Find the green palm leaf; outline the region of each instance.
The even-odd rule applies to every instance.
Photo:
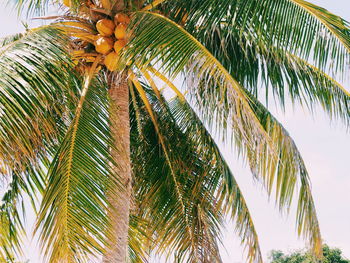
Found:
[[[202,156],[197,157],[204,160],[206,158],[210,159],[205,162],[210,163],[212,165],[209,169],[213,171],[207,173],[214,177],[219,177],[221,181],[217,189],[217,201],[221,206],[222,214],[229,214],[236,224],[236,230],[241,239],[242,242],[246,247],[248,251],[248,256],[247,258],[249,262],[262,262],[262,257],[257,233],[248,208],[244,198],[234,177],[210,134],[200,119],[189,104],[178,99],[174,99],[169,105],[170,111],[179,126],[185,133],[183,136],[184,141],[181,143],[192,142],[201,154],[206,153],[210,153],[208,157],[203,158]]]
[[[115,88],[114,78],[104,66],[96,47],[97,21],[122,12],[116,19],[128,20],[125,13],[133,17],[126,44],[117,63],[123,69],[121,83],[130,82],[131,155],[133,172],[133,196],[123,195],[127,200],[125,209],[130,209],[129,240],[129,258],[131,262],[146,262],[152,253],[173,255],[176,262],[221,262],[219,251],[222,225],[228,215],[235,221],[235,229],[248,250],[247,262],[262,262],[257,232],[241,191],[219,150],[211,134],[232,144],[249,165],[255,178],[263,183],[270,196],[274,194],[280,210],[289,210],[297,193],[297,225],[299,235],[304,235],[319,256],[321,251],[321,237],[307,172],[297,147],[284,128],[258,99],[260,82],[265,84],[267,101],[271,90],[284,107],[287,93],[293,102],[299,102],[312,110],[320,104],[331,117],[350,125],[350,93],[332,77],[336,71],[343,74],[349,61],[350,41],[349,23],[325,10],[304,0],[166,0],[120,1],[112,8],[113,1],[71,0],[66,15],[57,17],[57,23],[0,40],[0,155],[1,175],[14,178],[0,208],[0,260],[5,261],[20,253],[20,241],[24,233],[21,210],[22,194],[29,194],[33,201],[37,192],[43,195],[36,228],[47,261],[65,263],[98,261],[100,257],[112,257],[110,244],[124,255],[127,244],[118,244],[111,230],[117,228],[111,220],[118,222],[118,212],[109,210],[123,188],[118,179],[118,160],[113,160],[118,142],[112,139],[127,133],[110,130],[115,117],[108,95],[108,88]],[[11,0],[15,7],[30,14],[45,14],[51,3],[61,5],[61,0]],[[178,97],[170,100],[157,86],[152,74],[167,85]],[[184,79],[182,88],[171,83],[176,77]],[[78,64],[73,66],[71,55]]]
[[[149,248],[148,246],[151,242],[152,238],[147,235],[147,228],[149,228],[150,223],[139,217],[135,213],[130,216],[129,237],[129,258],[130,262],[135,263],[143,263],[148,262],[149,254]]]
[[[236,79],[256,97],[261,97],[259,93],[259,87],[264,83],[266,87],[266,98],[269,99],[269,89],[271,88],[275,99],[278,99],[283,107],[288,94],[293,103],[299,102],[305,105],[312,111],[315,105],[321,105],[330,116],[335,119],[339,118],[348,126],[350,118],[350,94],[341,84],[321,70],[302,58],[275,46],[268,47],[260,43],[250,41],[233,33],[225,39],[216,31],[212,38],[206,42],[210,51],[217,57]],[[250,46],[250,48],[243,48],[242,46]]]
[[[23,36],[23,34],[21,33],[17,33],[19,34],[16,34],[4,37],[0,39],[0,48],[1,48],[10,44],[22,38]]]
[[[201,119],[207,120],[205,124],[215,132],[225,130],[222,134],[223,138],[229,135],[227,128],[233,127],[232,135],[238,152],[248,158],[250,166],[255,176],[261,177],[269,185],[268,190],[271,191],[276,174],[278,179],[276,185],[277,199],[281,207],[289,207],[297,180],[304,180],[305,169],[293,142],[278,123],[274,120],[271,130],[269,125],[255,109],[259,103],[252,97],[243,97],[249,107],[237,108],[243,104],[231,94],[232,86],[225,86],[233,80],[217,60],[212,60],[206,50],[182,29],[170,21],[156,14],[143,14],[142,29],[138,30],[137,25],[134,31],[137,36],[131,42],[129,52],[133,54],[143,54],[132,57],[137,63],[145,65],[149,63],[156,63],[162,71],[174,75],[183,70],[187,66],[192,75],[185,76],[191,100]],[[310,193],[309,185],[305,181],[305,185],[301,189],[305,198],[300,201],[303,205],[307,204],[310,210],[302,210],[305,214],[304,219],[309,218],[308,222],[298,220],[298,227],[303,228],[316,252],[319,253],[320,239],[318,224],[311,225],[315,222],[315,213]],[[240,127],[258,127],[258,135],[261,128],[268,137],[268,143],[254,135],[255,143],[250,140],[251,131],[242,131]],[[205,71],[205,78],[201,79],[196,73],[201,70]],[[254,117],[250,119],[244,115],[252,112]],[[236,88],[240,88],[243,94],[248,94],[236,83]],[[237,115],[244,119],[236,119]],[[146,41],[152,38],[152,43]],[[215,78],[218,74],[221,77]],[[248,126],[246,121],[250,122]]]
[[[229,121],[238,137],[244,138],[248,146],[254,148],[258,143],[269,144],[269,139],[252,111],[242,88],[232,77],[226,69],[213,57],[209,51],[194,38],[183,29],[173,22],[157,14],[145,13],[139,13],[136,20],[141,19],[133,30],[136,37],[131,40],[129,48],[126,55],[127,59],[134,61],[138,65],[147,69],[150,63],[154,64],[160,67],[160,71],[166,75],[168,73],[173,77],[186,71],[192,72],[185,76],[186,80],[193,83],[189,86],[192,92],[208,103],[202,105],[204,110],[214,114],[219,128],[226,129]],[[199,92],[196,88],[199,82],[207,88],[213,87],[214,93]]]
[[[132,157],[136,183],[136,198],[139,204],[138,210],[144,218],[152,222],[151,232],[155,239],[153,247],[160,252],[175,253],[177,260],[186,260],[190,262],[220,262],[217,242],[220,242],[220,227],[223,223],[225,214],[230,211],[237,224],[237,231],[249,250],[248,259],[253,262],[261,262],[261,255],[257,235],[248,210],[238,186],[212,138],[196,115],[186,102],[177,99],[167,102],[163,97],[159,98],[146,88],[155,117],[161,125],[157,133],[147,112],[142,111],[142,101],[137,107],[133,106],[132,117],[132,132],[135,145]],[[159,136],[163,136],[163,146],[159,141]],[[176,178],[176,185],[173,178],[174,174]],[[143,154],[145,148],[148,155]],[[177,192],[180,191],[181,201]],[[182,210],[184,205],[184,215]]]
[[[71,95],[76,93],[73,88],[69,88],[76,77],[70,67],[71,63],[67,51],[67,40],[56,28],[44,27],[1,39],[0,58],[0,99],[1,103],[0,110],[0,158],[2,165],[6,172],[3,176],[14,175],[11,185],[11,190],[5,194],[1,210],[2,226],[4,230],[2,234],[2,245],[7,258],[12,258],[20,253],[20,246],[25,230],[22,224],[23,214],[21,218],[19,210],[24,213],[21,194],[26,192],[29,196],[35,210],[35,204],[34,197],[43,191],[45,176],[42,171],[56,145],[57,140],[65,129],[65,124],[60,118],[67,109],[66,103],[72,100]]]
[[[310,245],[317,254],[322,253],[322,241],[315,207],[311,192],[311,188],[308,173],[302,158],[294,142],[285,129],[262,104],[257,101],[252,99],[253,103],[252,106],[262,124],[270,136],[276,140],[275,144],[279,146],[278,150],[280,158],[276,166],[266,167],[261,168],[254,165],[256,156],[251,156],[247,155],[252,170],[255,175],[262,173],[261,180],[264,182],[270,194],[273,189],[273,185],[276,185],[276,199],[279,203],[280,210],[286,207],[290,207],[292,200],[293,194],[299,183],[299,194],[297,210],[297,226],[299,235],[303,235],[308,240]],[[269,155],[260,156],[260,158],[265,158],[268,163]]]
[[[25,232],[22,220],[20,209],[21,205],[23,209],[23,200],[21,194],[21,178],[15,175],[13,175],[11,183],[9,185],[8,189],[5,193],[2,198],[2,203],[0,207],[0,260],[3,262],[7,262],[7,260],[13,260],[16,255],[22,254],[22,239]]]
[[[313,59],[316,65],[322,69],[326,67],[328,61],[334,61],[331,66],[335,70],[339,69],[344,71],[346,64],[349,60],[350,40],[349,23],[340,17],[333,14],[322,8],[303,0],[250,0],[246,1],[242,0],[228,0],[230,1],[218,0],[213,1],[209,0],[200,1],[196,0],[191,1],[164,1],[162,8],[166,14],[168,11],[172,17],[178,22],[184,14],[188,15],[186,29],[204,43],[210,41],[213,31],[218,30],[224,39],[229,36],[232,32],[236,32],[240,35],[254,41],[263,43],[267,46],[276,46],[294,54],[300,56],[304,59]],[[248,46],[242,47],[249,48]]]
[[[40,235],[45,251],[45,255],[49,257],[49,262],[85,262],[89,257],[103,254],[107,244],[107,240],[110,235],[109,221],[107,216],[108,206],[106,192],[113,196],[117,186],[117,179],[113,176],[112,167],[114,163],[108,151],[113,144],[108,124],[108,94],[104,79],[91,79],[94,67],[84,81],[84,84],[74,117],[49,168],[48,184],[44,194],[38,220],[37,230],[40,230]]]
[[[26,222],[26,210],[25,201],[31,200],[30,201],[34,210],[36,210],[36,196],[38,192],[42,191],[43,181],[43,175],[41,171],[29,166],[25,172],[17,173],[2,163],[0,167],[0,175],[8,177],[11,175],[11,181],[6,186],[6,191],[2,197],[0,208],[0,259],[4,262],[12,262],[19,256],[23,256],[22,245],[27,233],[24,223]]]
[[[45,159],[48,153],[62,133],[65,125],[60,117],[67,111],[67,106],[76,92],[71,84],[76,77],[71,67],[71,63],[67,51],[67,40],[56,28],[44,27],[15,37],[2,42],[4,44],[0,49],[0,116],[0,158],[5,164],[16,172],[25,171],[29,162],[32,166],[39,159]]]

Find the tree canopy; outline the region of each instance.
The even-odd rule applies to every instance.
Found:
[[[36,231],[46,261],[53,263],[83,263],[103,257],[111,246],[109,240],[116,239],[112,230],[117,221],[110,216],[113,210],[112,201],[120,197],[126,187],[117,171],[123,161],[112,157],[120,142],[112,124],[112,116],[119,116],[109,92],[113,86],[123,82],[127,91],[127,135],[131,149],[126,161],[132,169],[127,185],[132,185],[132,193],[127,197],[131,204],[127,244],[118,244],[129,251],[128,261],[146,263],[151,253],[173,255],[178,262],[221,262],[219,249],[222,228],[227,217],[234,221],[236,231],[246,249],[248,262],[262,262],[258,233],[243,194],[217,144],[216,139],[230,145],[249,167],[255,180],[262,184],[282,212],[288,211],[295,204],[297,233],[306,239],[314,254],[320,256],[322,247],[321,232],[312,195],[310,178],[299,150],[286,129],[271,113],[261,97],[272,98],[283,108],[287,99],[312,111],[320,105],[330,117],[348,126],[350,122],[350,93],[332,76],[347,74],[350,57],[350,28],[348,22],[324,9],[304,0],[15,0],[6,0],[30,17],[37,16],[48,21],[47,25],[5,38],[0,41],[0,174],[12,181],[0,207],[0,261],[20,254],[24,234],[22,207],[24,194],[29,194],[37,215]],[[55,16],[45,17],[51,4],[60,8]],[[37,208],[37,195],[41,201]]]
[[[270,257],[271,263],[327,263],[350,263],[350,260],[345,259],[342,255],[342,251],[340,249],[336,248],[331,248],[327,245],[323,245],[323,259],[321,260],[315,259],[314,255],[312,253],[303,251],[297,251],[287,255],[280,251],[272,251]]]

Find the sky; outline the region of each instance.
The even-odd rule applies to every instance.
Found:
[[[313,115],[299,107],[288,104],[285,112],[270,104],[270,111],[279,119],[294,139],[303,157],[309,172],[312,184],[312,190],[319,219],[322,235],[325,242],[332,247],[337,247],[341,249],[346,257],[350,259],[350,174],[349,170],[350,158],[350,133],[341,123],[331,122],[321,109],[317,109]],[[264,259],[272,249],[288,252],[305,247],[305,242],[297,237],[295,226],[295,215],[292,210],[289,216],[279,214],[273,201],[268,201],[268,197],[260,185],[254,182],[249,171],[227,146],[220,145],[225,157],[229,164],[244,194],[251,212],[258,233]],[[221,252],[224,263],[238,263],[245,262],[243,250],[235,236],[232,224],[228,223],[224,231],[224,240]],[[11,9],[3,5],[1,0],[0,5],[0,37],[25,30],[22,23]],[[349,0],[311,0],[313,2],[350,21],[350,7]],[[37,249],[34,242],[28,243],[26,249],[27,256],[31,263],[40,263]],[[21,20],[33,25],[33,21]],[[164,262],[161,258],[153,262]],[[36,24],[41,23],[36,20]],[[350,90],[348,84],[346,88]]]

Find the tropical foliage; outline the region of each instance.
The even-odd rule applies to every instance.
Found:
[[[311,263],[318,262],[310,252],[297,251],[287,255],[280,251],[272,251],[270,257],[272,261],[270,262],[273,263]],[[349,263],[350,261],[343,258],[341,250],[336,248],[330,248],[329,246],[325,245],[323,247],[323,257],[321,262],[324,263]]]
[[[11,181],[0,211],[0,260],[5,261],[21,254],[21,239],[24,235],[22,202],[24,193],[29,195],[38,213],[36,232],[39,236],[45,259],[49,262],[76,262],[99,261],[109,248],[112,232],[110,197],[117,198],[123,187],[116,169],[119,160],[113,159],[111,152],[117,149],[111,126],[111,100],[108,92],[117,76],[127,76],[130,96],[130,136],[133,191],[129,233],[129,259],[133,262],[147,262],[151,253],[172,255],[176,262],[221,262],[219,250],[221,228],[228,216],[235,222],[238,235],[247,249],[247,262],[262,262],[257,230],[242,193],[214,139],[230,144],[250,167],[254,178],[262,183],[269,194],[274,195],[280,211],[288,211],[296,198],[296,222],[298,231],[309,243],[315,256],[322,254],[321,236],[307,170],[298,149],[286,130],[269,111],[261,98],[273,98],[283,107],[288,99],[311,110],[320,105],[331,117],[350,125],[350,93],[332,76],[345,74],[350,56],[350,30],[348,22],[322,8],[303,0],[71,0],[8,0],[21,12],[31,16],[40,16],[49,23],[45,26],[2,39],[0,46],[0,173]],[[52,3],[59,7],[58,16],[44,17]],[[40,197],[40,205],[36,208],[36,195]]]

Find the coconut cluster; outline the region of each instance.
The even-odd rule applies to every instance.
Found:
[[[79,6],[78,11],[79,15],[94,22],[98,34],[91,32],[92,34],[84,35],[83,37],[77,36],[77,40],[72,47],[74,57],[77,59],[73,61],[78,62],[80,58],[83,58],[85,62],[91,62],[95,61],[96,53],[104,55],[103,63],[109,71],[116,71],[120,66],[120,51],[126,46],[128,37],[127,36],[127,28],[130,22],[130,17],[125,13],[117,13],[114,17],[108,15],[100,10],[109,9],[108,6],[109,1],[103,0],[99,0],[97,4],[94,0],[87,0]],[[71,9],[73,0],[62,0],[63,4]]]
[[[123,13],[119,13],[114,16],[114,21],[106,18],[105,19],[101,19],[96,23],[96,27],[98,34],[94,43],[95,49],[98,53],[105,55],[104,64],[109,71],[114,71],[118,68],[119,55],[122,49],[126,46],[127,42],[127,27],[130,22],[130,17]]]

